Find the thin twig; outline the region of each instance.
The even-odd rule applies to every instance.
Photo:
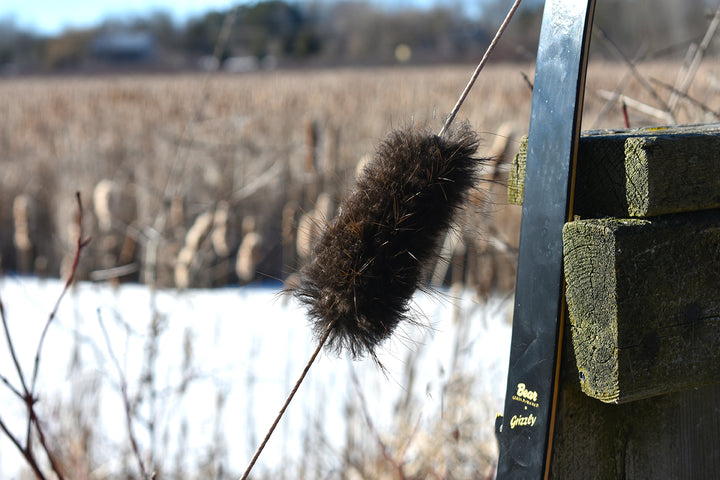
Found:
[[[16,437],[12,433],[0,417],[0,428],[21,453],[36,475],[41,480],[45,478],[37,463],[33,454],[30,441],[25,448]],[[17,360],[14,345],[11,339],[5,313],[4,304],[0,298],[0,315],[11,355],[23,386],[23,391],[27,392],[24,376]],[[6,386],[27,405],[27,394],[20,393],[3,375],[2,379]],[[33,408],[31,404],[29,408]]]
[[[692,41],[688,47],[683,58],[683,61],[678,71],[673,89],[679,91],[680,86],[687,75],[698,47],[696,42]],[[668,104],[675,108],[676,106],[677,98],[671,94]]]
[[[26,442],[29,448],[31,441],[31,425],[34,424],[38,434],[38,438],[50,462],[52,468],[59,480],[64,479],[59,467],[54,458],[47,443],[43,429],[34,408],[36,384],[37,380],[42,349],[45,337],[49,327],[56,315],[61,301],[73,282],[82,250],[89,244],[91,238],[83,238],[82,222],[83,212],[81,197],[79,192],[76,192],[76,198],[78,206],[78,233],[77,244],[74,257],[68,278],[60,295],[58,298],[41,334],[35,356],[33,372],[30,391],[26,391],[26,403],[29,413]]]
[[[32,463],[29,458],[32,458],[28,451],[27,453],[17,438],[15,437],[2,420],[0,417],[0,428],[6,435],[10,440],[23,455],[28,461],[28,463]]]
[[[709,25],[703,38],[693,57],[692,61],[685,75],[676,89],[683,94],[687,93],[703,58],[705,51],[709,45],[720,23],[720,5],[716,10],[712,20]],[[672,94],[668,104],[670,110],[674,110],[680,95]]]
[[[160,240],[166,240],[163,233],[167,220],[167,215],[162,211],[164,202],[175,197],[180,188],[179,179],[186,166],[191,148],[195,139],[195,131],[194,124],[198,123],[201,117],[202,109],[207,103],[209,92],[208,88],[211,74],[217,71],[221,60],[221,55],[224,50],[230,35],[239,7],[235,6],[226,15],[215,45],[213,57],[217,66],[205,75],[200,91],[200,98],[192,110],[192,114],[184,126],[175,150],[174,158],[166,178],[164,188],[155,196],[160,197],[156,210],[152,226],[146,226],[143,230],[143,234],[148,240],[145,247],[147,258],[142,269],[141,276],[146,284],[150,283],[154,285],[156,281],[156,263]],[[145,187],[152,191],[151,187]]]
[[[4,385],[10,389],[12,393],[16,395],[19,399],[24,400],[23,394],[13,386],[9,380],[3,375],[0,374],[0,380]]]
[[[599,124],[605,117],[617,101],[618,96],[622,94],[627,84],[633,75],[632,69],[628,69],[618,83],[614,91],[614,96],[606,101],[606,102],[600,110],[595,119],[595,125]],[[647,54],[646,49],[642,48],[631,61],[632,65],[636,65],[641,61],[647,58]]]
[[[667,111],[664,111],[646,104],[628,96],[624,95],[616,95],[615,93],[602,89],[600,89],[595,92],[600,98],[607,99],[616,98],[616,101],[621,101],[626,103],[629,108],[633,108],[638,111],[644,114],[658,119],[664,122],[672,124],[674,120]]]
[[[628,115],[627,105],[625,101],[623,100],[621,104],[621,108],[623,116],[624,121],[624,125],[626,129],[630,128],[629,116]]]
[[[11,339],[10,333],[5,314],[4,303],[0,299],[0,317],[2,318],[3,328],[13,362],[17,372],[21,383],[23,394],[14,388],[10,388],[24,401],[28,390],[23,372],[20,366],[13,343]]]
[[[406,478],[404,472],[403,466],[404,462],[402,456],[399,463],[393,456],[386,445],[382,440],[373,422],[368,410],[365,397],[362,393],[361,387],[355,371],[351,365],[350,370],[350,376],[354,387],[358,395],[359,400],[362,413],[366,423],[381,450],[383,456],[395,469],[400,479],[404,480]]]
[[[104,337],[109,354],[118,374],[120,382],[121,396],[125,412],[126,427],[133,452],[136,458],[137,463],[143,479],[148,479],[147,471],[144,465],[134,433],[132,421],[132,416],[129,398],[128,399],[127,381],[122,368],[118,360],[113,351],[109,336],[105,326],[99,308],[96,315]]]
[[[522,77],[529,89],[531,93],[534,91],[534,85],[526,73],[521,71],[521,73],[520,71]]]
[[[50,462],[51,468],[57,477],[58,480],[64,480],[65,477],[62,475],[60,467],[52,454],[48,444],[42,427],[32,404],[28,406],[31,421],[35,426],[41,446],[42,446]]]
[[[473,86],[480,72],[483,68],[489,57],[495,48],[500,38],[506,29],[512,17],[520,5],[521,0],[515,0],[515,1],[485,52],[480,62],[473,73],[469,81],[445,122],[437,136],[441,136],[445,133],[452,123],[463,103]]]
[[[6,378],[2,377],[3,382],[17,395],[21,397],[28,411],[27,427],[24,446],[13,436],[4,423],[0,422],[0,427],[16,446],[27,460],[33,470],[40,479],[44,478],[35,460],[32,450],[32,433],[34,425],[40,443],[58,480],[65,480],[59,465],[52,454],[47,441],[42,424],[35,411],[36,395],[36,388],[42,349],[46,335],[50,325],[55,317],[62,299],[69,288],[72,284],[82,250],[89,243],[90,239],[84,239],[82,232],[82,218],[83,214],[81,197],[78,191],[76,195],[78,206],[78,222],[79,230],[76,250],[70,273],[62,291],[56,302],[42,331],[35,355],[33,373],[29,389],[25,376],[19,363],[14,345],[11,338],[2,301],[0,301],[0,316],[11,356],[20,380],[22,391],[15,389]]]
[[[83,210],[80,192],[76,192],[76,199],[78,207],[77,224],[78,222],[78,233],[76,249],[70,271],[64,287],[55,304],[43,329],[38,345],[35,356],[30,391],[26,391],[26,402],[29,413],[26,442],[29,446],[31,442],[31,425],[34,424],[38,434],[38,438],[50,462],[52,468],[59,480],[64,479],[59,467],[54,458],[47,443],[43,429],[35,411],[34,407],[36,387],[42,350],[45,338],[50,325],[56,316],[60,304],[65,295],[73,283],[79,261],[82,251],[90,242],[90,238],[83,238],[82,219],[83,221]]]
[[[320,339],[316,348],[283,405],[263,440],[254,455],[246,470],[240,480],[246,480],[273,433],[278,424],[292,400],[297,391],[304,380],[312,365],[319,354],[331,333],[334,325],[330,325]]]
[[[650,81],[670,91],[674,94],[677,95],[687,101],[691,104],[699,108],[706,114],[712,115],[713,119],[716,120],[720,119],[720,112],[714,110],[709,107],[704,103],[692,97],[686,93],[678,90],[673,86],[666,83],[656,78],[650,77]]]
[[[228,41],[239,7],[237,6],[230,10],[225,17],[214,48],[213,55],[215,62],[215,67],[204,76],[202,85],[200,88],[201,94],[201,98],[194,108],[193,114],[186,124],[180,138],[183,142],[178,142],[174,160],[167,178],[163,194],[163,199],[172,198],[177,192],[179,185],[173,183],[180,175],[185,166],[190,148],[193,144],[194,140],[194,124],[199,121],[202,108],[207,102],[209,92],[208,87],[211,74],[215,72],[219,69],[221,62],[222,54]],[[187,142],[187,146],[184,157],[180,158],[181,150],[184,142]]]
[[[37,477],[41,480],[45,480],[45,477],[35,459],[33,454],[31,450],[25,449],[9,430],[1,418],[0,421],[0,428],[20,452]]]
[[[422,415],[419,415],[417,420],[404,445],[400,452],[400,458],[404,458],[409,447],[416,436],[419,429],[422,418]]]
[[[83,239],[83,231],[82,227],[83,211],[82,203],[80,193],[76,191],[76,197],[78,208],[78,218],[77,216],[78,232],[77,244],[69,275],[63,289],[52,310],[42,332],[36,352],[33,371],[33,375],[31,385],[31,392],[34,394],[39,368],[40,357],[44,340],[49,327],[56,315],[62,300],[72,284],[74,279],[82,250],[90,243],[90,237]]]
[[[661,99],[657,92],[650,84],[640,73],[637,69],[636,64],[626,56],[620,48],[601,27],[595,26],[601,37],[615,52],[626,64],[634,76],[643,88],[646,90],[668,115],[672,122],[670,123],[676,123],[675,117],[667,103]]]
[[[594,121],[594,126],[597,126],[606,116],[615,105],[617,103],[618,99],[624,90],[632,75],[631,71],[628,70],[623,76],[617,85],[610,98],[606,99],[606,101],[598,113]]]
[[[269,167],[266,171],[244,186],[240,189],[231,193],[231,200],[233,204],[237,204],[250,197],[263,188],[272,181],[278,178],[278,174],[282,171],[283,166],[279,160]]]

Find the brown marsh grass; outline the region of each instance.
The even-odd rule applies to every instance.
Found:
[[[245,234],[259,232],[267,241],[257,268],[268,275],[282,276],[297,267],[297,258],[283,218],[289,204],[295,207],[294,219],[313,209],[320,193],[342,194],[352,181],[356,166],[391,129],[412,123],[438,129],[468,79],[472,65],[417,68],[263,72],[238,75],[204,75],[26,78],[0,80],[0,146],[3,174],[0,178],[0,249],[4,270],[20,270],[13,235],[13,203],[22,194],[29,200],[27,225],[35,257],[34,270],[59,275],[63,258],[71,255],[77,232],[74,228],[74,191],[80,191],[87,204],[87,234],[93,237],[77,276],[91,279],[92,272],[126,264],[137,264],[137,279],[158,285],[172,285],[177,258],[195,221],[202,215],[228,208],[228,225],[222,225],[228,251],[236,252]],[[425,433],[415,433],[411,414],[398,422],[405,428],[381,446],[390,455],[366,454],[377,441],[370,438],[354,452],[344,452],[349,469],[369,478],[442,477],[437,465],[450,459],[465,467],[461,478],[476,478],[490,473],[495,449],[487,439],[454,447],[440,444]],[[532,95],[520,72],[533,76],[532,65],[493,65],[484,71],[460,112],[485,139],[482,151],[489,153],[499,132],[510,135],[509,154],[514,153],[520,135],[526,134]],[[662,108],[635,78],[628,78],[625,64],[590,63],[583,128],[623,128],[623,117],[617,104],[600,114],[606,103],[601,90],[612,91],[623,84],[622,93],[656,109]],[[518,207],[507,205],[503,192],[501,167],[498,185],[488,182],[485,189],[491,201],[478,216],[469,215],[470,231],[486,239],[488,224],[495,228],[493,235],[513,248],[519,224]],[[717,120],[713,111],[720,109],[719,68],[709,62],[699,72],[688,94],[706,108],[681,100],[675,119],[679,123]],[[195,257],[183,265],[194,270],[195,285],[213,285],[228,281],[227,264],[234,265],[233,254],[220,253],[213,233],[193,239]],[[475,412],[478,402],[467,394],[472,379],[460,379],[453,387],[453,421],[438,422],[438,430],[453,437],[452,425],[462,421],[468,430],[486,422],[493,412]],[[111,205],[119,221],[106,233],[92,217],[92,192],[103,179],[111,179],[133,202],[118,201]],[[652,63],[639,66],[644,77],[673,85],[680,64]],[[511,247],[501,276],[485,287],[511,290],[514,277]],[[636,126],[664,123],[662,119],[630,109],[630,124]],[[402,464],[410,440],[414,461]],[[667,99],[670,92],[654,83],[661,98]],[[358,425],[364,422],[360,406],[354,406]],[[245,231],[249,219],[253,219],[253,231]],[[106,261],[106,249],[114,254]]]
[[[112,179],[134,200],[132,221],[115,228],[116,244],[136,243],[122,261],[138,265],[137,280],[172,286],[171,268],[184,236],[196,217],[223,202],[230,202],[229,247],[234,254],[241,242],[241,219],[253,215],[266,243],[258,270],[273,277],[283,277],[298,267],[296,253],[280,248],[282,207],[296,201],[299,215],[312,209],[318,194],[325,190],[336,196],[346,190],[356,166],[392,128],[413,124],[439,129],[442,119],[454,104],[473,67],[469,65],[431,67],[258,72],[239,75],[142,75],[83,77],[35,77],[0,80],[0,148],[4,172],[0,180],[0,248],[4,270],[19,269],[12,243],[12,204],[17,195],[26,194],[33,198],[37,223],[34,230],[36,269],[57,277],[66,251],[71,251],[74,191],[91,200],[94,187],[103,179]],[[459,114],[485,139],[484,152],[488,152],[500,130],[512,132],[509,154],[514,152],[518,136],[527,132],[532,94],[521,73],[533,78],[532,65],[509,64],[486,67]],[[617,104],[600,117],[605,102],[600,90],[614,91],[621,84],[623,94],[656,108],[661,108],[623,64],[590,63],[583,128],[623,128],[623,119]],[[699,71],[688,94],[710,109],[718,109],[718,68],[709,61]],[[665,100],[670,93],[653,79],[673,85],[680,64],[648,63],[638,69]],[[103,242],[94,242],[80,276],[121,263],[117,252],[114,260],[100,261]],[[713,116],[687,101],[681,101],[675,120],[679,123],[713,120]],[[631,126],[665,123],[630,108]],[[504,210],[503,216],[517,222],[517,214],[505,208],[503,194],[495,191],[493,211]],[[209,258],[198,259],[215,267],[223,262],[234,265],[234,258]],[[194,286],[221,284],[229,280],[207,277]],[[170,221],[171,205],[181,205],[179,220]],[[151,239],[163,246],[151,255],[147,247]],[[309,149],[315,165],[306,163]]]
[[[4,122],[0,139],[5,169],[2,179],[3,211],[18,194],[26,193],[36,199],[40,209],[48,212],[50,224],[43,227],[44,244],[38,240],[37,255],[46,257],[49,274],[58,275],[61,255],[74,238],[66,227],[70,222],[74,190],[80,191],[88,200],[99,181],[109,178],[135,193],[137,217],[130,231],[141,245],[153,234],[159,234],[167,244],[178,241],[196,217],[221,201],[229,201],[236,225],[247,215],[255,215],[269,243],[280,244],[275,218],[289,200],[298,201],[300,212],[310,210],[320,189],[336,195],[344,192],[360,159],[373,152],[378,140],[393,128],[413,123],[439,129],[443,115],[451,108],[469,73],[465,65],[437,68],[276,72],[231,76],[227,75],[135,76],[79,78],[25,78],[0,81],[0,101]],[[488,147],[494,139],[492,133],[504,122],[513,122],[520,133],[528,116],[530,94],[519,73],[522,67],[509,66],[492,68],[480,80],[461,114],[478,130],[487,133]],[[320,186],[312,186],[316,173],[304,167],[309,123],[317,130],[316,169],[325,171]],[[174,197],[182,197],[185,212],[179,232],[173,232],[157,218],[167,212]],[[14,269],[10,237],[1,239],[5,269]],[[252,187],[272,167],[276,173],[257,190]],[[269,261],[266,273],[279,277],[283,266]],[[91,247],[87,271],[106,265],[95,265]],[[10,212],[0,212],[2,223],[9,221]],[[143,262],[142,251],[133,260]],[[160,277],[158,284],[172,283]],[[238,238],[231,245],[237,250]]]

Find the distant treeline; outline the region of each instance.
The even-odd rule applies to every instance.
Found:
[[[0,73],[90,71],[111,68],[173,70],[184,70],[212,67],[214,54],[219,54],[221,67],[236,71],[279,66],[378,65],[401,62],[418,63],[454,62],[475,60],[481,55],[510,4],[510,0],[486,0],[478,18],[470,18],[455,2],[439,3],[429,9],[388,9],[371,2],[354,0],[297,2],[274,0],[238,6],[225,47],[220,51],[215,50],[219,34],[230,9],[211,11],[178,24],[168,12],[158,11],[141,17],[108,19],[93,28],[66,30],[56,36],[43,36],[21,28],[11,17],[0,21]],[[606,41],[608,37],[628,58],[671,54],[677,58],[702,37],[712,12],[709,0],[605,0],[598,2],[595,23],[607,36],[594,43],[594,51],[603,56],[617,57],[617,50]],[[496,54],[496,59],[531,61],[537,48],[543,1],[527,1],[519,11]]]

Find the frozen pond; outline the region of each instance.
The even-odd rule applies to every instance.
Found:
[[[136,471],[127,454],[129,446],[118,366],[127,380],[129,400],[138,406],[132,427],[146,462],[155,461],[165,472],[181,470],[194,472],[210,461],[226,471],[241,474],[315,347],[303,310],[273,287],[250,287],[178,292],[172,289],[153,292],[144,286],[128,285],[117,288],[102,284],[80,283],[65,298],[44,342],[38,376],[39,410],[49,433],[64,439],[63,433],[92,430],[94,461],[109,472]],[[431,427],[444,412],[448,384],[460,376],[473,378],[471,396],[487,417],[487,436],[491,432],[495,413],[502,411],[509,351],[511,300],[494,298],[480,305],[471,292],[441,292],[416,294],[413,307],[420,326],[404,325],[379,352],[384,374],[371,360],[355,361],[321,353],[255,468],[258,473],[296,468],[302,458],[308,458],[308,440],[320,438],[325,445],[315,447],[326,472],[341,468],[340,453],[348,447],[349,429],[368,429],[362,415],[349,418],[349,405],[367,412],[379,434],[393,436],[398,428],[398,409],[402,406],[410,410],[419,430]],[[63,285],[60,281],[9,277],[0,279],[0,292],[14,345],[23,371],[30,378],[39,336]],[[0,385],[0,418],[23,440],[26,418],[23,406],[5,385]],[[22,458],[4,435],[0,439],[0,478],[16,478]],[[15,386],[20,385],[5,341],[0,348],[0,373]]]

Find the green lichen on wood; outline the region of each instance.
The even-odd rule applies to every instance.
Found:
[[[691,131],[680,135],[669,132],[659,136],[629,137],[625,143],[625,157],[627,184],[627,200],[630,216],[647,217],[670,213],[718,208],[720,203],[720,135],[710,130],[705,132]]]
[[[707,124],[611,131],[592,131],[582,133],[578,148],[574,205],[574,212],[584,218],[615,217],[647,217],[679,212],[720,208],[720,138],[720,124]],[[522,198],[527,147],[525,141],[512,163],[508,194],[511,203],[522,204]]]
[[[604,219],[582,220],[566,224],[563,233],[566,291],[572,340],[583,390],[586,394],[606,402],[620,403],[714,382],[720,377],[720,210],[657,217],[651,220],[635,219]]]
[[[528,137],[524,135],[521,139],[518,153],[515,156],[512,163],[508,178],[508,200],[511,204],[522,205],[522,201],[524,194],[524,186],[525,170],[527,154],[527,147]]]
[[[572,337],[582,390],[588,395],[606,402],[613,402],[619,397],[617,291],[615,258],[617,249],[615,232],[624,225],[642,224],[643,220],[602,219],[590,221],[582,220],[566,224],[563,230],[564,263],[567,282],[566,293]]]

